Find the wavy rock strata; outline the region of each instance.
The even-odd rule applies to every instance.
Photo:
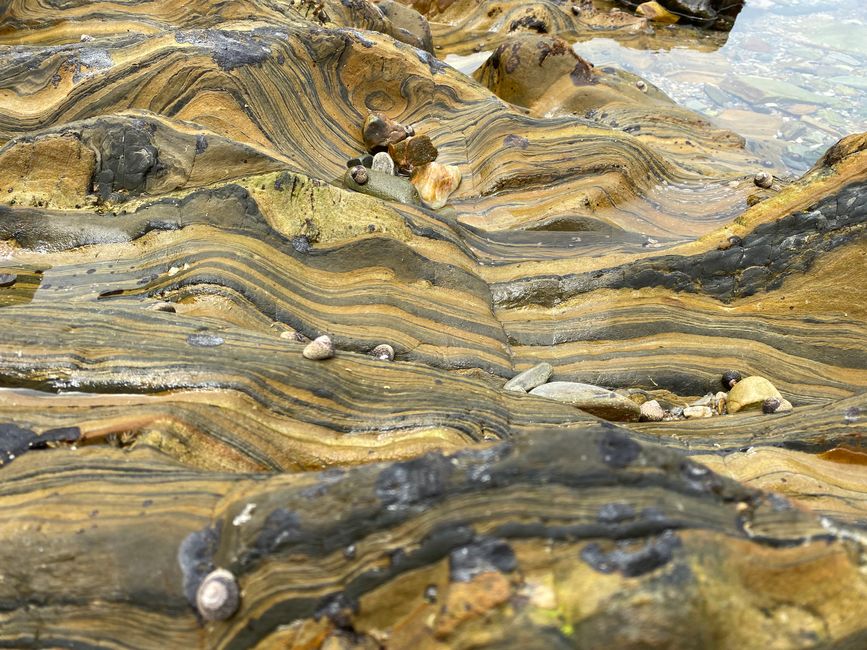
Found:
[[[759,163],[736,134],[714,128],[638,78],[578,59],[567,44],[596,32],[639,45],[649,21],[589,3],[412,3],[327,2],[137,3],[67,2],[60,6],[13,0],[0,5],[0,499],[3,509],[0,644],[12,647],[630,648],[861,647],[867,644],[862,455],[867,410],[866,135],[841,140],[804,178],[756,187]],[[795,410],[768,415],[752,411],[689,421],[607,423],[564,403],[501,389],[508,378],[543,361],[553,366],[552,382],[580,382],[684,406],[718,386],[726,369],[768,378]],[[377,199],[344,182],[346,162],[365,151],[361,125],[376,111],[430,138],[441,163],[458,167],[462,183],[441,209],[431,210],[401,195]],[[230,569],[240,587],[240,609],[225,620],[204,621],[195,594],[207,572]],[[434,56],[468,50],[483,32],[492,54],[471,80]],[[300,354],[307,341],[325,333],[334,341],[335,357],[315,362]],[[393,347],[394,361],[369,355],[384,342]],[[674,41],[694,28],[679,26],[658,37]]]

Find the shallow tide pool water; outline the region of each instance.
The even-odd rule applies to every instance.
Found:
[[[641,50],[623,46],[610,39],[595,39],[574,44],[575,52],[597,65],[614,65],[644,77],[681,105],[708,116],[714,123],[746,137],[748,148],[777,167],[797,173],[807,170],[829,146],[844,136],[867,130],[867,20],[861,0],[748,0],[725,44],[714,52],[679,46],[670,50]]]
[[[652,37],[622,44],[612,38],[595,38],[574,43],[574,51],[595,65],[620,68],[639,75],[662,90],[677,103],[702,114],[721,127],[734,131],[746,139],[747,148],[765,160],[768,167],[798,175],[809,169],[830,145],[846,135],[867,131],[867,22],[862,0],[748,0],[729,35],[677,26],[654,25],[653,30],[682,30],[689,45],[667,49],[641,48],[638,43],[655,43]],[[469,75],[488,58],[490,50],[464,56],[448,55],[445,61]]]

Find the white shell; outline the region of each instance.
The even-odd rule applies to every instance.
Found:
[[[330,358],[334,356],[334,349],[332,341],[326,334],[315,339],[304,347],[302,354],[305,358],[313,360],[321,360]]]
[[[226,620],[236,612],[240,603],[240,594],[237,582],[233,574],[225,569],[216,569],[207,575],[202,581],[197,591],[196,598],[197,609],[202,618],[208,621],[215,621]]]
[[[394,357],[394,349],[388,344],[380,344],[370,351],[370,355],[378,359],[388,361],[393,361]]]

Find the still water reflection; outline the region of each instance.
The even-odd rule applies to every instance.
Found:
[[[680,104],[710,117],[715,123],[745,136],[749,149],[776,166],[799,174],[809,168],[828,146],[844,135],[867,130],[867,21],[862,0],[748,0],[725,44],[714,52],[684,47],[667,50],[644,50],[623,46],[608,38],[575,43],[574,50],[598,66],[612,64],[646,78]]]

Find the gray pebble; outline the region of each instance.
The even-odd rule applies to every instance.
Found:
[[[553,372],[553,367],[548,363],[544,362],[520,373],[507,382],[503,388],[510,391],[525,392],[529,391],[547,382]]]

